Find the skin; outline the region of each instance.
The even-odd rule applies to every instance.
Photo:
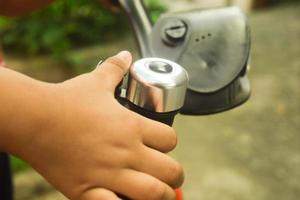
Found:
[[[114,97],[114,90],[130,66],[132,58],[130,52],[124,51],[117,55],[109,58],[93,71],[58,84],[54,84],[37,81],[26,76],[5,68],[0,68],[0,89],[1,93],[0,104],[0,149],[16,156],[28,162],[55,187],[70,199],[79,200],[115,200],[120,199],[116,194],[126,196],[133,200],[175,200],[175,194],[173,189],[179,187],[183,181],[183,171],[181,165],[165,154],[175,148],[177,141],[174,129],[161,123],[143,117],[123,107]]]

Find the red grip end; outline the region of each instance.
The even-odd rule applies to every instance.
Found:
[[[183,193],[181,189],[180,188],[175,190],[176,194],[176,200],[183,200]]]

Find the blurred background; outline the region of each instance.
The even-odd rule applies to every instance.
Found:
[[[186,200],[214,200],[218,199],[227,200],[298,200],[300,196],[300,14],[300,0],[147,0],[146,4],[154,21],[164,12],[221,6],[238,5],[248,14],[252,30],[252,68],[250,72],[250,79],[252,87],[252,97],[247,103],[236,109],[220,114],[200,117],[178,116],[175,123],[175,127],[179,136],[179,146],[172,155],[183,164],[186,172],[186,181],[183,188]],[[131,50],[137,60],[139,56],[133,34],[126,16],[122,13],[114,14],[107,10],[103,9],[97,0],[60,0],[49,7],[26,16],[15,18],[0,18],[0,35],[2,48],[9,67],[38,79],[51,82],[59,82],[93,69],[100,59],[104,59],[123,49]],[[17,200],[44,200],[48,199],[65,200],[63,196],[57,192],[25,163],[13,157],[12,162]]]

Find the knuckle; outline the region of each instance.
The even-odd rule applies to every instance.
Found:
[[[113,57],[111,57],[106,60],[106,62],[112,65],[113,65],[118,69],[124,73],[126,65],[125,61],[124,61],[121,59],[115,56]]]
[[[100,71],[102,72],[98,71],[98,73],[96,70],[96,73],[92,73],[97,76],[94,76],[97,81],[100,82],[100,81],[102,82],[98,84],[99,86],[103,86],[102,85],[101,83],[106,83],[110,82],[110,77],[107,75],[100,76],[104,73],[106,72]]]
[[[131,128],[132,130],[132,131],[136,132],[136,133],[141,131],[142,129],[141,125],[142,123],[140,119],[134,116],[128,116],[128,117],[126,120],[125,118],[127,126]]]
[[[165,186],[161,184],[157,184],[157,183],[153,181],[154,182],[150,183],[148,190],[144,190],[147,191],[146,198],[146,199],[151,200],[164,200],[164,199],[166,192],[166,188]]]
[[[89,191],[83,194],[79,199],[82,200],[105,200],[111,198],[111,194],[108,193],[103,191],[94,189],[94,190]]]
[[[137,158],[137,156],[135,152],[134,151],[126,150],[128,151],[124,151],[121,159],[119,160],[117,164],[118,164],[122,163],[122,167],[127,168],[134,168]],[[129,146],[128,148],[130,148]]]
[[[178,140],[177,135],[175,131],[175,129],[171,128],[169,128],[169,149],[172,150],[177,146],[177,144]]]
[[[127,134],[129,134],[136,139],[138,139],[138,141],[141,141],[142,139],[142,129],[143,131],[142,124],[143,124],[139,118],[134,115],[124,115],[127,116],[123,118],[124,122],[127,125],[123,127],[123,132]]]
[[[148,119],[140,115],[139,114],[132,111],[130,111],[131,116],[132,120],[132,125],[133,125],[135,129],[139,134],[144,132],[145,130],[145,126],[146,128]]]
[[[182,166],[178,163],[176,162],[169,166],[169,167],[167,171],[168,176],[167,180],[171,187],[176,188],[177,188],[182,185],[184,178],[184,172]]]

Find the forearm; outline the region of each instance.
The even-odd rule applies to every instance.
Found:
[[[45,91],[47,84],[42,82],[37,81],[26,76],[5,68],[0,68],[0,150],[6,151],[13,154],[22,154],[22,149],[27,148],[31,146],[35,136],[42,124],[46,121],[47,105],[47,95]]]
[[[15,16],[22,15],[35,10],[39,8],[47,5],[54,1],[55,0],[0,0],[0,15],[11,16]]]

